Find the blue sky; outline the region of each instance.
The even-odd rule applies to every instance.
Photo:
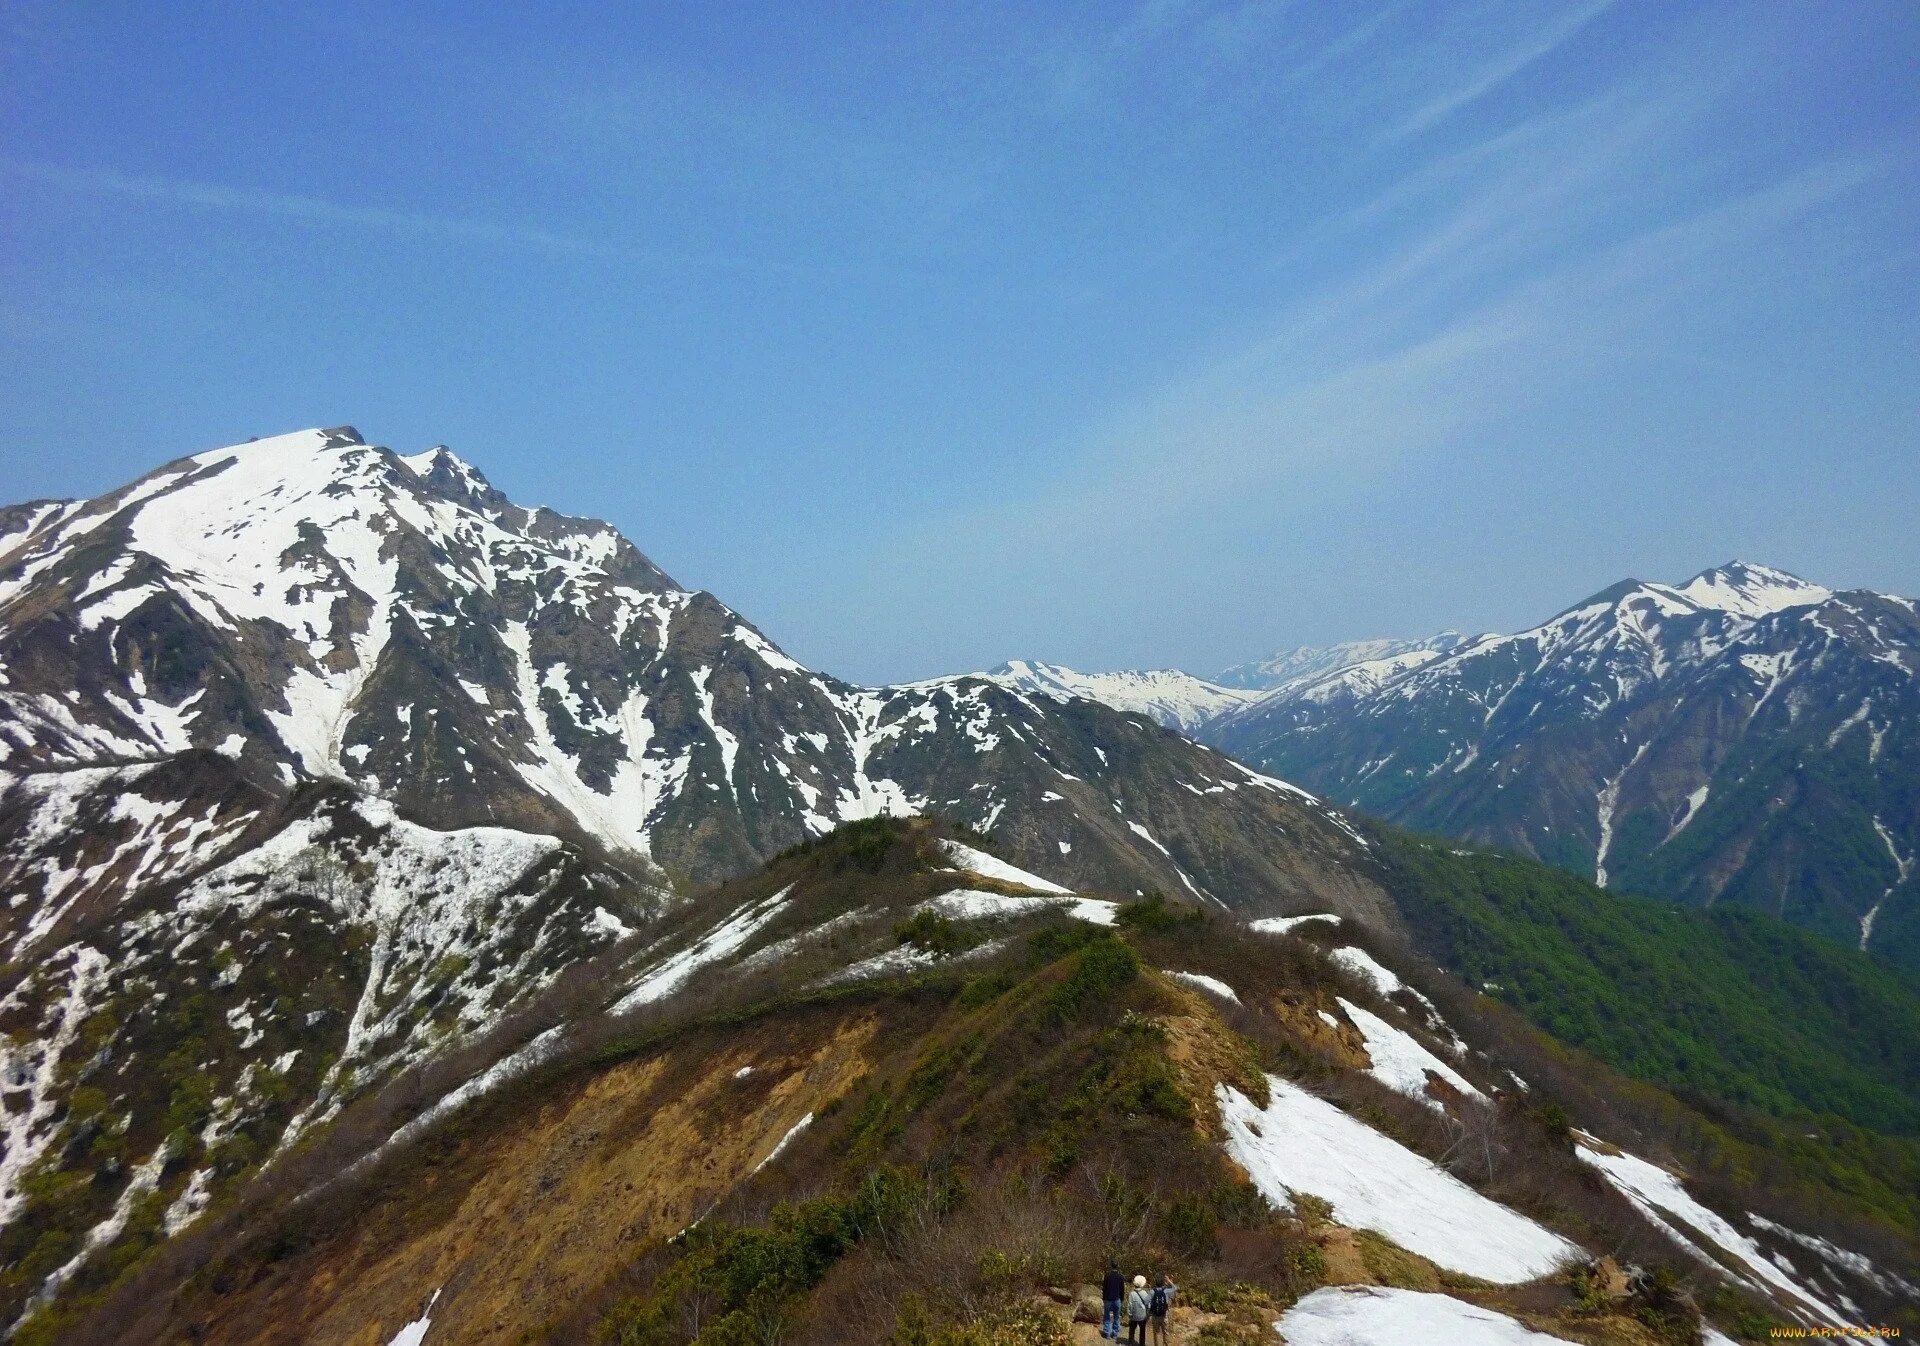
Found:
[[[1178,665],[1205,672],[1297,642],[1527,624],[1625,575],[1676,579],[1737,555],[1838,585],[1920,592],[1920,10],[1912,3],[1292,3],[544,5],[536,22],[506,6],[4,4],[0,6],[0,497],[95,494],[180,453],[305,425],[347,423],[405,452],[445,440],[518,499],[611,519],[681,581],[713,590],[814,666],[864,680],[908,678],[1034,656],[1092,668]]]

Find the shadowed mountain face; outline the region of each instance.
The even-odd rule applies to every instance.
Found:
[[[1775,570],[1735,563],[1676,586],[1626,581],[1524,633],[1473,638],[1449,652],[1363,662],[1284,687],[1202,726],[1202,737],[1238,757],[1409,826],[1517,849],[1593,877],[1604,886],[1700,904],[1746,903],[1912,968],[1920,964],[1920,614],[1912,600],[1867,592],[1836,593]]]

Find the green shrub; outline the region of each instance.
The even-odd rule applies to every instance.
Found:
[[[1292,1194],[1292,1208],[1302,1222],[1310,1227],[1331,1222],[1334,1209],[1332,1203],[1321,1197],[1310,1193],[1297,1192]]]
[[[820,1281],[836,1261],[870,1233],[901,1225],[918,1202],[927,1201],[938,1211],[962,1199],[962,1189],[952,1181],[930,1188],[918,1178],[894,1168],[882,1167],[869,1174],[851,1194],[776,1205],[762,1226],[738,1226],[715,1220],[696,1225],[677,1239],[677,1259],[658,1276],[650,1293],[621,1301],[600,1321],[599,1339],[622,1346],[650,1346],[687,1340],[686,1325],[697,1322],[699,1346],[742,1346],[775,1338],[801,1296]]]
[[[1207,914],[1196,907],[1168,903],[1159,892],[1150,892],[1141,900],[1121,906],[1116,915],[1117,922],[1125,928],[1148,934],[1163,934],[1204,925]]]
[[[1214,1211],[1202,1196],[1184,1194],[1171,1200],[1162,1213],[1161,1222],[1173,1251],[1195,1259],[1211,1258],[1218,1250],[1217,1223]]]
[[[957,999],[958,1006],[964,1010],[977,1009],[997,999],[1016,984],[1016,978],[1009,972],[1003,970],[971,976],[964,981]]]
[[[1064,1020],[1078,1017],[1093,1008],[1110,1001],[1139,975],[1141,966],[1138,956],[1131,947],[1119,938],[1105,933],[1089,941],[1074,954],[1071,967],[1064,979],[1052,990],[1047,999],[1047,1007],[1055,1017]]]
[[[1252,1182],[1243,1178],[1216,1185],[1209,1194],[1209,1201],[1218,1219],[1223,1223],[1243,1229],[1258,1229],[1267,1227],[1276,1215],[1273,1206]]]
[[[894,932],[898,943],[941,957],[952,956],[977,946],[980,940],[971,927],[932,911],[923,911],[896,925]]]

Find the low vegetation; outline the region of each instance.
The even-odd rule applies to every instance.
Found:
[[[1497,1092],[1495,1106],[1441,1112],[1353,1070],[1351,1052],[1320,1017],[1342,997],[1378,1004],[1377,993],[1301,940],[1273,938],[1158,897],[1124,905],[1112,929],[1038,912],[987,926],[914,912],[947,879],[929,872],[926,826],[884,820],[801,849],[684,918],[705,921],[798,883],[794,919],[816,927],[871,903],[887,913],[868,935],[943,956],[887,982],[830,982],[833,949],[707,982],[572,1041],[565,1053],[312,1201],[285,1201],[446,1087],[441,1078],[365,1098],[270,1176],[278,1188],[165,1246],[146,1278],[132,1277],[89,1323],[125,1319],[120,1341],[155,1339],[186,1323],[210,1342],[244,1339],[248,1314],[328,1311],[343,1291],[411,1258],[443,1268],[442,1240],[498,1237],[467,1223],[469,1194],[552,1165],[554,1184],[515,1232],[544,1239],[569,1215],[569,1173],[625,1151],[656,1174],[668,1115],[692,1137],[753,1134],[721,1169],[710,1146],[677,1183],[613,1202],[615,1228],[592,1231],[596,1262],[567,1262],[568,1292],[513,1291],[515,1338],[628,1346],[725,1346],[821,1339],[861,1346],[1048,1346],[1112,1254],[1130,1268],[1173,1274],[1200,1341],[1226,1346],[1270,1340],[1274,1318],[1317,1286],[1360,1280],[1457,1294],[1594,1344],[1684,1341],[1704,1303],[1722,1324],[1765,1323],[1766,1305],[1717,1288],[1573,1155],[1572,1129],[1585,1126],[1693,1164],[1696,1189],[1886,1256],[1852,1229],[1810,1218],[1802,1190],[1754,1182],[1773,1152],[1655,1088],[1623,1079],[1444,977],[1420,983],[1450,1021],[1527,1078],[1530,1090]],[[1514,1295],[1451,1274],[1377,1236],[1343,1229],[1311,1198],[1278,1212],[1222,1156],[1215,1087],[1224,1083],[1264,1103],[1268,1073],[1296,1079],[1500,1201],[1594,1248],[1663,1271],[1636,1300],[1611,1302],[1576,1277]],[[1170,967],[1216,979],[1240,991],[1230,1002],[1158,973]],[[566,1119],[590,1097],[619,1107],[569,1131]],[[418,1307],[387,1302],[385,1337]],[[753,1166],[787,1132],[778,1164]],[[606,988],[575,987],[581,1005]],[[185,1286],[171,1303],[153,1288]]]

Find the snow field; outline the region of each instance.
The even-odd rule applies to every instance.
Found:
[[[1566,1339],[1534,1331],[1510,1317],[1443,1294],[1384,1287],[1349,1287],[1325,1287],[1304,1297],[1274,1325],[1290,1346],[1546,1346]]]
[[[1444,1268],[1499,1284],[1520,1283],[1553,1273],[1564,1262],[1585,1256],[1576,1246],[1533,1221],[1485,1197],[1428,1160],[1285,1079],[1268,1076],[1271,1101],[1265,1110],[1223,1083],[1216,1090],[1229,1152],[1271,1202],[1290,1209],[1294,1191],[1328,1200],[1338,1223],[1374,1231]]]
[[[1652,1222],[1670,1234],[1700,1260],[1714,1266],[1723,1265],[1701,1243],[1702,1238],[1751,1274],[1741,1278],[1763,1290],[1767,1290],[1822,1322],[1840,1326],[1852,1325],[1853,1320],[1809,1291],[1790,1271],[1779,1265],[1754,1242],[1718,1214],[1695,1200],[1671,1172],[1626,1152],[1608,1153],[1584,1143],[1577,1145],[1576,1156],[1598,1170]]]

